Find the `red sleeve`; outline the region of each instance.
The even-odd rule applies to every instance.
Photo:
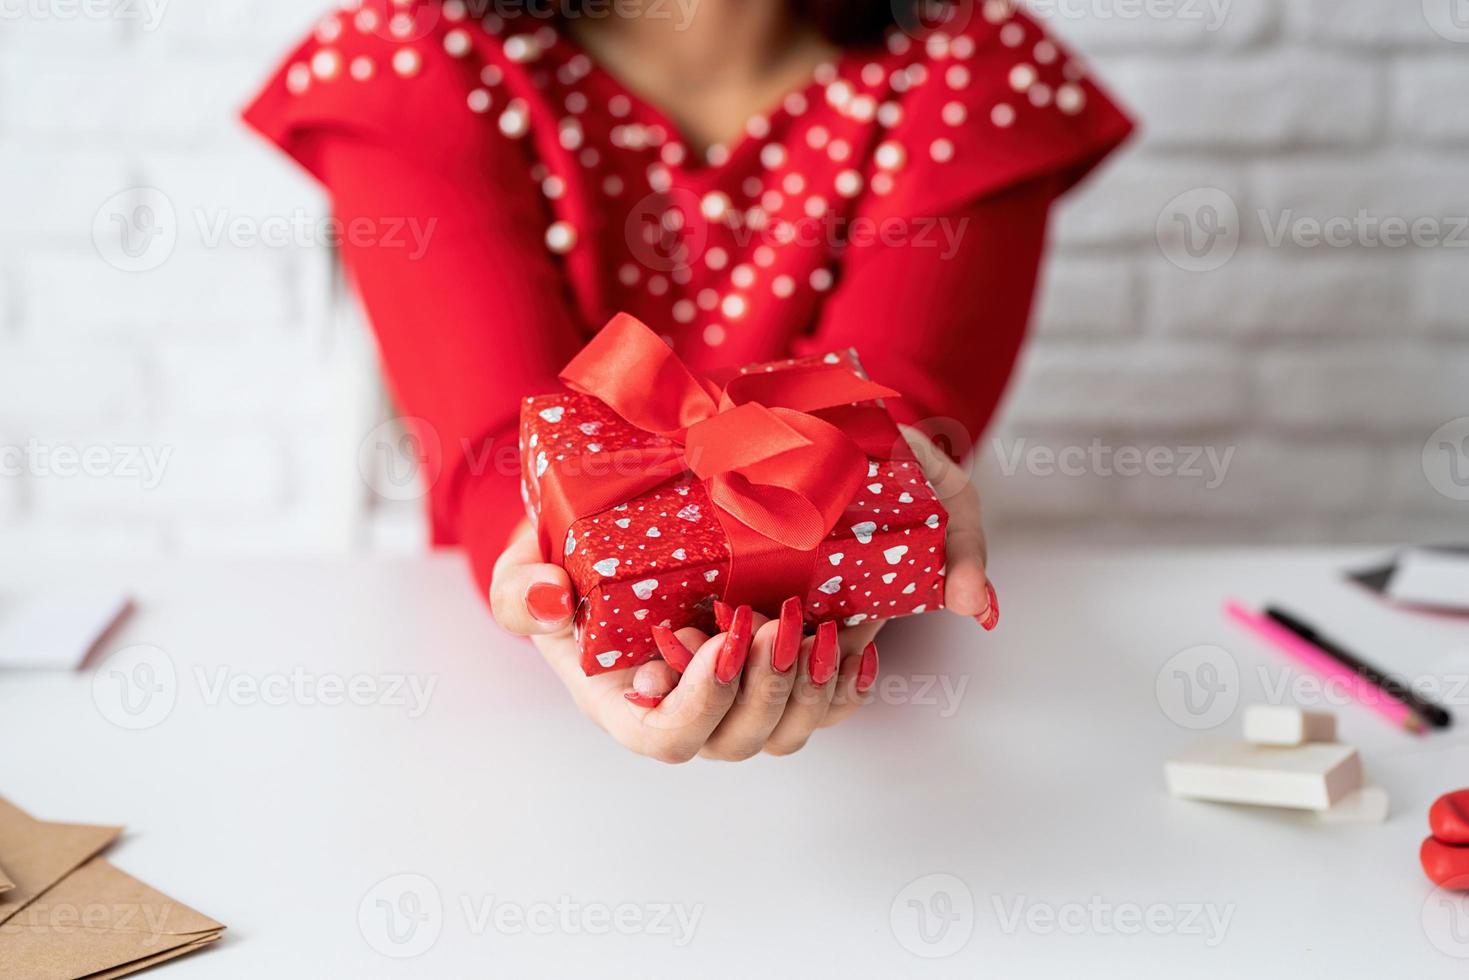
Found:
[[[1047,179],[1055,195],[1068,191],[1126,139],[1133,129],[1131,120],[1086,72],[1082,64],[1028,16],[1002,3],[1004,21],[990,23],[987,3],[964,34],[943,42],[955,56],[908,68],[907,91],[899,104],[900,116],[875,155],[879,193],[866,195],[861,213],[874,221],[944,214],[986,196],[1020,184]]]
[[[931,221],[913,220],[906,244],[850,246],[841,282],[823,310],[815,336],[807,341],[812,351],[855,347],[872,379],[901,391],[904,397],[890,405],[899,421],[915,424],[939,441],[957,459],[967,455],[981,436],[1005,388],[1026,330],[1044,246],[1048,209],[1057,192],[1054,180],[1039,180],[999,192]]]
[[[442,464],[428,490],[435,543],[462,542],[486,595],[492,566],[513,527],[524,515],[518,488],[517,424],[521,397],[557,388],[556,373],[583,343],[566,292],[564,273],[542,243],[549,213],[531,177],[526,143],[504,138],[465,107],[474,83],[468,60],[444,56],[442,39],[432,33],[412,43],[388,43],[373,33],[349,29],[334,33],[329,47],[314,38],[297,50],[246,111],[244,118],[312,172],[327,187],[341,231],[343,261],[376,333],[389,382],[402,414],[418,421],[422,446],[442,452]],[[317,55],[332,52],[325,65]]]
[[[1072,56],[1031,19],[1008,4],[975,5],[975,19],[957,36],[929,42],[948,49],[921,67],[930,77],[910,79],[898,118],[875,153],[869,189],[857,211],[841,265],[841,282],[820,316],[811,349],[857,348],[871,377],[903,392],[894,414],[940,438],[957,458],[976,446],[1005,389],[1026,331],[1043,253],[1049,207],[1128,137],[1133,124]]]

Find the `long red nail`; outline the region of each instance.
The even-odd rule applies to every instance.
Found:
[[[548,582],[536,582],[529,587],[526,594],[526,604],[532,616],[539,621],[546,623],[556,623],[566,619],[573,613],[571,590],[564,585]]]
[[[991,582],[986,582],[986,595],[988,606],[986,612],[976,618],[982,627],[988,631],[996,628],[999,618],[999,605],[997,595]]]
[[[835,620],[828,620],[819,624],[809,662],[810,683],[817,686],[825,684],[836,673],[838,656],[838,630]]]
[[[723,684],[729,684],[741,671],[747,658],[752,638],[752,608],[747,605],[741,605],[734,613],[722,647],[716,661],[716,678]]]
[[[792,596],[782,604],[772,657],[772,666],[775,671],[782,674],[788,672],[797,659],[802,638],[802,626],[803,610],[799,597]]]
[[[626,700],[635,705],[645,708],[653,708],[659,705],[665,696],[648,696],[634,690],[625,693],[624,696]]]
[[[685,671],[692,659],[693,652],[689,651],[670,628],[660,625],[652,627],[652,636],[664,660],[677,672],[681,674]]]
[[[861,654],[855,687],[857,694],[865,694],[873,685],[877,676],[879,663],[878,652],[874,642],[869,642]]]
[[[727,604],[719,600],[715,600],[714,605],[714,612],[716,624],[718,628],[721,632],[728,632],[731,626],[734,610]]]

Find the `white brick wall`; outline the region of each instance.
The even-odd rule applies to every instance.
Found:
[[[1081,48],[1144,122],[1146,135],[1058,214],[1036,331],[996,428],[981,443],[977,468],[995,533],[1047,533],[1066,540],[1392,540],[1462,536],[1468,507],[1436,491],[1425,470],[1424,445],[1439,425],[1469,413],[1469,229],[1469,128],[1469,31],[1457,30],[1449,0],[1032,0],[1045,23]],[[152,0],[161,20],[25,15],[0,29],[0,371],[0,447],[28,447],[22,476],[0,475],[0,552],[108,553],[401,551],[422,546],[418,501],[379,500],[359,471],[358,446],[388,409],[363,327],[338,290],[331,251],[313,244],[210,247],[198,221],[322,214],[320,191],[234,123],[234,112],[259,78],[318,12],[293,0]],[[138,186],[161,188],[181,217],[178,247],[159,269],[126,274],[102,262],[92,240],[93,218],[111,195]],[[1197,190],[1220,189],[1239,218],[1225,226],[1238,251],[1179,263],[1180,217],[1198,222]],[[1375,232],[1418,221],[1418,243],[1379,245]],[[156,487],[135,463],[147,452],[168,460]],[[1343,245],[1314,245],[1310,232],[1332,226],[1347,237]],[[65,471],[90,451],[98,475]]]

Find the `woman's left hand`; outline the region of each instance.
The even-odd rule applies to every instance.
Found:
[[[981,522],[980,498],[970,475],[920,431],[906,425],[899,427],[923,469],[927,479],[947,511],[945,607],[950,612],[975,619],[987,630],[993,630],[998,622],[999,609],[997,597],[987,576],[987,545]],[[843,656],[864,650],[888,621],[878,620],[839,630],[839,638]],[[856,710],[860,702],[843,701],[835,704],[822,723],[822,727],[844,720]]]
[[[700,755],[737,761],[762,750],[773,755],[787,755],[801,749],[814,731],[844,721],[871,698],[876,666],[875,638],[887,621],[879,620],[837,630],[837,662],[840,666],[835,684],[812,685],[809,664],[816,638],[808,636],[802,643],[792,684],[768,670],[778,623],[756,616],[755,642],[742,681],[742,688],[729,718],[720,727],[728,739],[713,738]],[[987,631],[995,628],[999,613],[997,597],[986,573],[987,553],[978,492],[968,472],[956,464],[923,433],[906,425],[900,427],[933,489],[947,510],[945,607],[949,612],[976,619]],[[644,667],[634,678],[634,688],[651,699],[665,696],[679,680],[661,661]],[[692,628],[678,633],[695,650],[707,638]],[[863,677],[863,656],[870,644],[875,647],[867,667],[872,676]],[[720,618],[725,621],[732,611],[726,608]]]

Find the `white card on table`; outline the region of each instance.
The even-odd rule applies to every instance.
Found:
[[[68,670],[80,669],[93,649],[131,609],[131,598],[123,592],[76,591],[72,592],[53,591],[34,595],[0,597],[0,668],[22,668]]]

